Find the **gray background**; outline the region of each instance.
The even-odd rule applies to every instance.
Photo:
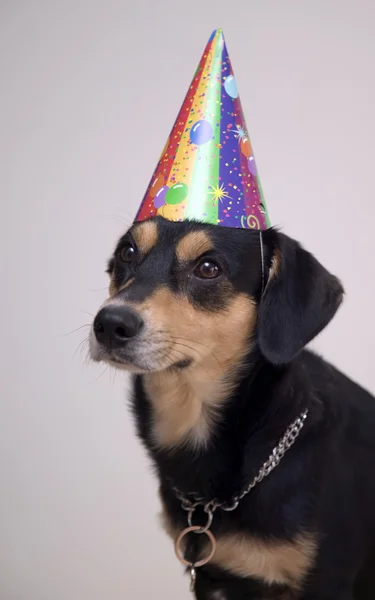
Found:
[[[212,28],[223,27],[234,67],[272,221],[297,238],[344,281],[348,297],[335,320],[313,345],[366,387],[375,391],[374,344],[374,201],[375,10],[373,1],[223,0],[159,1],[2,1],[0,5],[1,124],[0,193],[2,211],[0,243],[1,284],[0,555],[0,596],[2,600],[120,600],[126,598],[180,600],[191,598],[169,541],[158,528],[156,485],[126,408],[125,376],[84,364],[84,353],[75,352],[86,330],[66,335],[89,320],[105,296],[105,262],[116,240],[133,218]]]

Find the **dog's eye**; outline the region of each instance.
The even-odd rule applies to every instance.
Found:
[[[214,262],[210,260],[203,260],[198,266],[195,271],[195,275],[200,278],[205,279],[213,279],[219,276],[221,272],[219,266]]]
[[[125,263],[130,263],[133,261],[135,254],[135,248],[130,244],[126,244],[121,250],[119,256],[120,254],[120,259]]]

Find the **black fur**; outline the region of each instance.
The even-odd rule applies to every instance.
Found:
[[[227,600],[299,598],[303,600],[366,600],[375,597],[375,402],[372,396],[322,359],[303,347],[325,327],[337,310],[343,293],[340,283],[297,243],[272,229],[263,233],[266,288],[262,296],[262,271],[260,257],[259,232],[235,230],[187,223],[171,224],[159,220],[158,225],[160,233],[158,245],[138,270],[139,283],[127,295],[133,302],[144,298],[162,281],[177,291],[184,280],[180,272],[173,268],[173,248],[177,240],[190,229],[205,227],[214,241],[214,256],[221,264],[236,293],[242,291],[257,300],[259,315],[255,336],[256,344],[249,349],[244,373],[231,397],[223,404],[222,417],[207,447],[198,451],[182,445],[172,451],[155,448],[151,435],[153,412],[144,388],[142,375],[135,376],[133,402],[138,434],[149,452],[160,480],[162,497],[172,522],[181,530],[186,527],[186,515],[172,489],[172,484],[187,493],[195,492],[207,499],[228,500],[254,477],[290,423],[307,407],[309,414],[299,438],[274,471],[247,495],[234,512],[216,511],[212,529],[214,534],[225,532],[246,532],[266,539],[291,540],[301,531],[315,532],[318,542],[317,559],[306,579],[301,594],[295,596],[285,588],[250,579],[242,579],[209,565],[197,570],[196,599],[210,600],[214,591],[220,590]],[[220,299],[214,296],[221,282],[211,281],[195,290],[190,284],[187,293],[201,310],[220,310]],[[112,268],[118,269],[117,279],[135,276],[135,271],[119,274],[122,267],[114,261]],[[194,556],[200,536],[195,536],[188,551]],[[272,259],[276,256],[280,262],[272,275]],[[199,524],[204,517],[198,512],[196,519]]]
[[[259,320],[259,345],[262,353],[272,364],[281,364],[291,362],[301,349],[317,335],[325,327],[335,314],[342,297],[342,289],[338,280],[327,272],[325,268],[310,254],[305,251],[300,245],[286,237],[279,235],[278,243],[279,261],[277,275],[270,280],[260,303]]]

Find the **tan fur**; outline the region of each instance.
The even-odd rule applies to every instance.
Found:
[[[196,310],[187,298],[173,294],[165,287],[159,289],[142,305],[137,307],[149,322],[156,323],[159,330],[169,343],[169,360],[171,364],[186,358],[193,359],[192,366],[180,371],[163,371],[146,374],[144,380],[147,393],[154,408],[154,433],[155,443],[162,447],[170,447],[188,441],[198,446],[206,443],[219,414],[220,406],[230,393],[236,383],[239,368],[248,349],[249,339],[255,324],[256,316],[255,303],[244,294],[234,296],[225,311],[219,313]]]
[[[157,224],[152,221],[146,221],[139,224],[136,224],[131,230],[132,235],[136,244],[138,251],[144,256],[150,252],[153,247],[157,244],[158,238],[158,233]]]
[[[316,543],[312,535],[298,535],[292,542],[268,541],[242,534],[234,535],[228,535],[218,538],[216,551],[212,560],[213,564],[228,570],[233,574],[243,577],[255,577],[260,578],[270,584],[276,583],[289,585],[293,589],[299,589],[308,571],[312,565],[316,554]]]
[[[135,278],[133,277],[129,279],[128,280],[128,281],[118,289],[118,292],[120,292],[128,287],[134,282]]]
[[[269,284],[271,280],[279,275],[281,266],[281,259],[282,261],[280,250],[276,249],[273,256],[269,272],[269,276],[264,291],[266,291]]]
[[[121,291],[124,290],[130,285],[134,282],[134,277],[129,279],[126,283],[119,288],[118,289],[113,279],[112,277],[110,283],[109,288],[109,295],[110,299],[112,297]]]
[[[113,278],[114,277],[111,277],[109,287],[109,298],[112,298],[117,292],[117,287]]]
[[[279,249],[276,249],[273,256],[269,274],[269,279],[270,279],[278,275],[280,271],[281,265],[281,254]]]
[[[227,534],[216,538],[216,551],[211,563],[240,577],[255,577],[269,584],[287,585],[292,592],[296,592],[300,589],[309,570],[313,566],[317,550],[317,544],[315,538],[312,534],[299,535],[291,542],[284,542],[276,540],[265,540],[241,533],[237,534]],[[180,532],[171,522],[163,505],[163,512],[161,518],[163,528],[174,541]],[[201,557],[205,555],[208,549],[203,546],[201,552]]]
[[[131,232],[137,247],[138,251],[143,257],[150,252],[157,243],[158,239],[158,233],[157,224],[152,221],[145,221],[132,227]],[[127,281],[125,285],[118,289],[112,277],[109,286],[109,297],[111,298],[119,292],[124,289],[134,281],[134,278]]]
[[[203,231],[194,231],[185,235],[177,245],[176,252],[177,259],[181,262],[187,262],[195,260],[212,249],[213,245],[207,233]]]

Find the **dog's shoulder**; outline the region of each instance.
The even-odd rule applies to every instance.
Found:
[[[312,390],[316,392],[323,401],[328,405],[333,408],[338,406],[346,410],[365,412],[369,418],[375,418],[375,397],[364,388],[329,362],[311,350],[304,350],[298,358],[298,362],[305,372]]]

